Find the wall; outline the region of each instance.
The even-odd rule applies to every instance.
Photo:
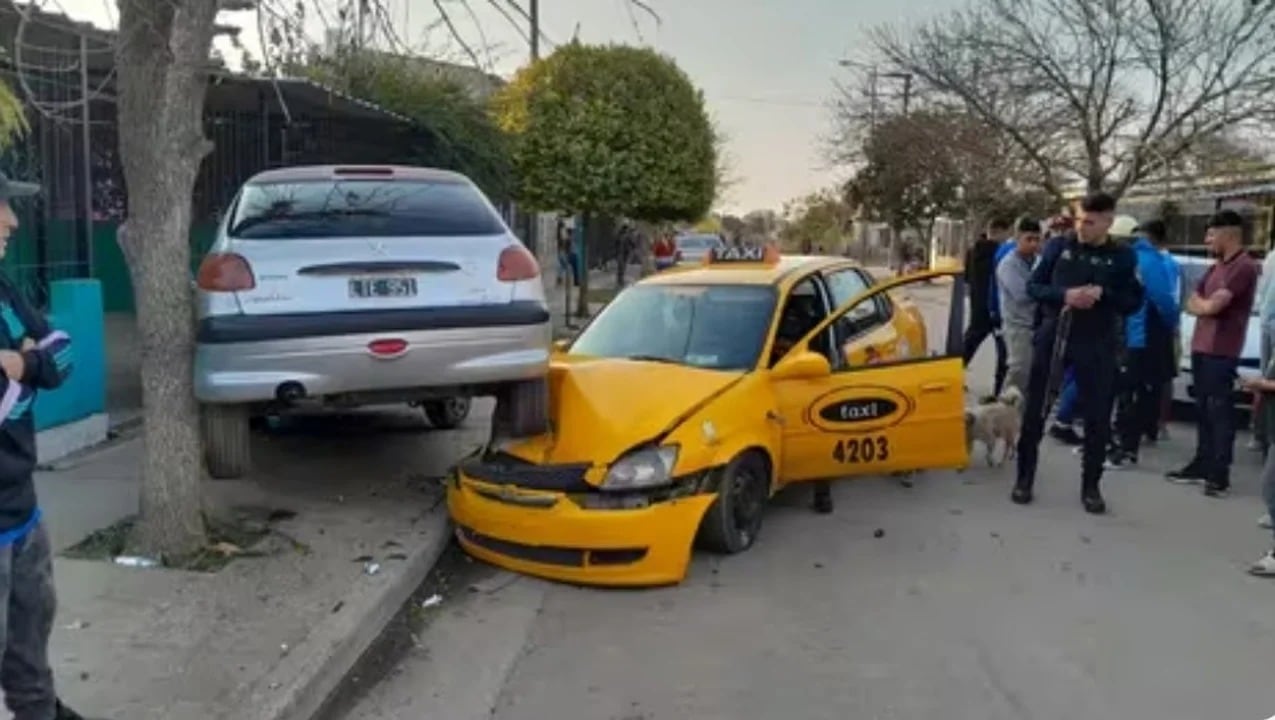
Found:
[[[120,312],[133,313],[135,308],[131,278],[123,253],[116,240],[118,224],[109,222],[95,223],[93,237],[93,276],[101,281],[104,311],[110,313]],[[217,226],[213,223],[205,223],[191,226],[191,267],[192,277],[215,235]]]
[[[50,306],[48,314],[52,327],[66,332],[72,337],[73,371],[65,384],[57,390],[41,392],[37,397],[34,411],[36,427],[38,431],[88,418],[105,410],[106,360],[102,286],[97,280],[76,279],[50,282]]]

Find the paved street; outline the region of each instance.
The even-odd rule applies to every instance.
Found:
[[[1275,666],[1275,616],[1269,612],[1274,586],[1243,571],[1269,545],[1269,532],[1257,529],[1256,457],[1240,448],[1236,491],[1229,500],[1207,500],[1195,489],[1169,485],[1159,475],[1185,459],[1192,428],[1175,425],[1172,443],[1144,454],[1143,469],[1111,476],[1105,485],[1112,514],[1095,519],[1078,507],[1078,457],[1046,440],[1036,505],[1023,509],[1008,503],[1010,469],[925,474],[911,490],[890,479],[862,479],[837,486],[837,514],[822,517],[809,512],[806,492],[779,497],[755,548],[731,559],[697,553],[688,580],[680,587],[647,591],[599,591],[520,578],[474,563],[456,578],[411,651],[345,716],[350,720],[496,717],[502,720],[720,718],[900,719],[1265,718],[1275,712],[1269,669]],[[988,385],[991,349],[989,342],[970,375],[975,393]]]

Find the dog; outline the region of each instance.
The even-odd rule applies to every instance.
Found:
[[[1023,397],[1021,392],[1014,386],[1010,386],[991,402],[985,403],[966,411],[965,416],[967,452],[972,454],[975,442],[982,442],[986,449],[986,462],[989,467],[998,467],[1006,461],[1015,457],[1018,438],[1021,430]],[[994,456],[998,441],[1003,441],[1005,445],[999,461],[994,460]]]

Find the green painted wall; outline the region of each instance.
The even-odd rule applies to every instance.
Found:
[[[94,277],[101,281],[105,312],[134,312],[135,308],[131,278],[122,252],[116,240],[118,226],[114,223],[97,223],[94,228],[93,239]],[[217,228],[212,222],[193,226],[191,230],[191,272],[193,276],[204,254],[213,242]]]

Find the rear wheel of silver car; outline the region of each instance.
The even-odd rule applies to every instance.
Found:
[[[764,458],[753,451],[736,457],[720,472],[717,498],[706,513],[699,532],[700,545],[712,551],[725,554],[741,553],[752,546],[761,528],[765,508],[769,498],[770,482],[768,466]]]
[[[493,434],[497,437],[530,437],[546,433],[549,427],[548,406],[548,384],[545,378],[514,383],[503,388],[497,394],[497,402],[493,420]]]
[[[428,401],[423,404],[423,409],[427,418],[436,429],[454,429],[463,423],[468,417],[471,407],[471,401],[469,397],[458,396],[438,400]]]
[[[248,408],[244,406],[209,404],[202,407],[202,429],[205,461],[209,474],[216,479],[236,479],[248,474],[250,462],[250,429]]]

